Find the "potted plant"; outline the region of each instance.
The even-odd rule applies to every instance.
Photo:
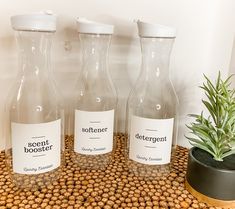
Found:
[[[235,89],[232,89],[230,84],[231,80],[231,76],[224,80],[221,79],[220,72],[216,81],[214,84],[205,75],[205,81],[200,88],[204,90],[206,97],[202,102],[208,111],[209,116],[207,118],[203,112],[200,115],[194,114],[189,115],[194,118],[195,121],[186,126],[190,129],[191,136],[186,136],[193,147],[189,152],[186,180],[186,188],[201,201],[205,202],[211,205],[227,208],[235,207]]]

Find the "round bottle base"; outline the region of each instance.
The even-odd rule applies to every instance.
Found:
[[[59,167],[49,172],[44,173],[40,174],[32,175],[28,175],[22,174],[12,173],[12,181],[16,187],[23,189],[31,190],[35,190],[43,188],[48,186],[52,184],[59,179],[61,171],[62,171],[62,166]]]
[[[112,152],[110,153],[105,154],[101,155],[86,155],[80,154],[73,152],[72,155],[72,160],[78,167],[82,169],[93,170],[102,170],[106,169],[107,166],[111,163],[112,157]]]
[[[160,165],[148,165],[136,162],[132,160],[127,160],[127,165],[129,169],[129,172],[133,173],[136,176],[142,177],[149,180],[159,178],[166,176],[170,173],[171,168],[170,164]]]

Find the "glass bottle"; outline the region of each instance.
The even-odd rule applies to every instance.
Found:
[[[51,40],[52,36],[56,30],[56,18],[54,15],[39,13],[40,14],[20,15],[11,17],[11,23],[13,28],[16,32],[17,41],[19,50],[19,70],[15,84],[12,89],[8,98],[6,106],[6,111],[8,120],[6,130],[7,137],[6,148],[6,162],[11,174],[13,182],[19,187],[31,189],[34,188],[40,188],[50,184],[54,181],[59,178],[63,163],[63,109],[58,95],[55,86],[51,73],[50,58]]]
[[[74,147],[73,158],[74,162],[78,164],[78,166],[84,169],[104,169],[109,163],[112,158],[112,153],[114,146],[114,135],[115,113],[117,102],[117,95],[108,70],[108,66],[107,62],[108,58],[108,51],[114,26],[90,21],[84,19],[78,18],[77,23],[77,27],[82,48],[83,62],[81,73],[78,80],[76,90],[77,94],[75,104],[75,110]]]
[[[151,178],[164,175],[169,173],[171,161],[174,155],[174,149],[176,144],[177,128],[177,112],[178,100],[169,75],[169,60],[171,51],[175,36],[175,30],[169,27],[137,21],[137,24],[140,38],[142,54],[142,62],[141,71],[133,89],[132,90],[129,96],[127,104],[127,120],[126,128],[127,132],[126,153],[126,159],[129,170],[133,172],[137,175]]]

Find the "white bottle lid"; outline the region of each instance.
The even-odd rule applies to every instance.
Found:
[[[175,38],[176,36],[176,30],[175,28],[162,25],[158,24],[149,23],[138,20],[137,23],[138,28],[139,36],[144,37],[154,37],[171,38]]]
[[[114,26],[112,25],[105,24],[88,20],[84,18],[77,18],[77,30],[79,33],[92,34],[113,34]]]
[[[12,16],[11,19],[11,24],[13,29],[16,30],[35,31],[45,31],[52,32],[56,31],[56,16],[54,15],[50,12],[42,12],[44,13],[39,13],[20,15]]]

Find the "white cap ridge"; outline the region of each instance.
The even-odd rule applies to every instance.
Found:
[[[113,34],[114,26],[112,25],[105,24],[88,20],[84,18],[77,18],[77,30],[79,33],[92,34]]]
[[[144,37],[151,37],[168,38],[175,38],[176,36],[176,30],[175,28],[162,25],[158,24],[149,23],[138,20],[139,21],[136,21],[138,29],[139,36]]]
[[[11,24],[13,29],[16,30],[35,31],[54,32],[56,31],[56,16],[52,14],[47,12],[42,12],[44,13],[39,13],[20,15],[12,16],[11,19]]]

